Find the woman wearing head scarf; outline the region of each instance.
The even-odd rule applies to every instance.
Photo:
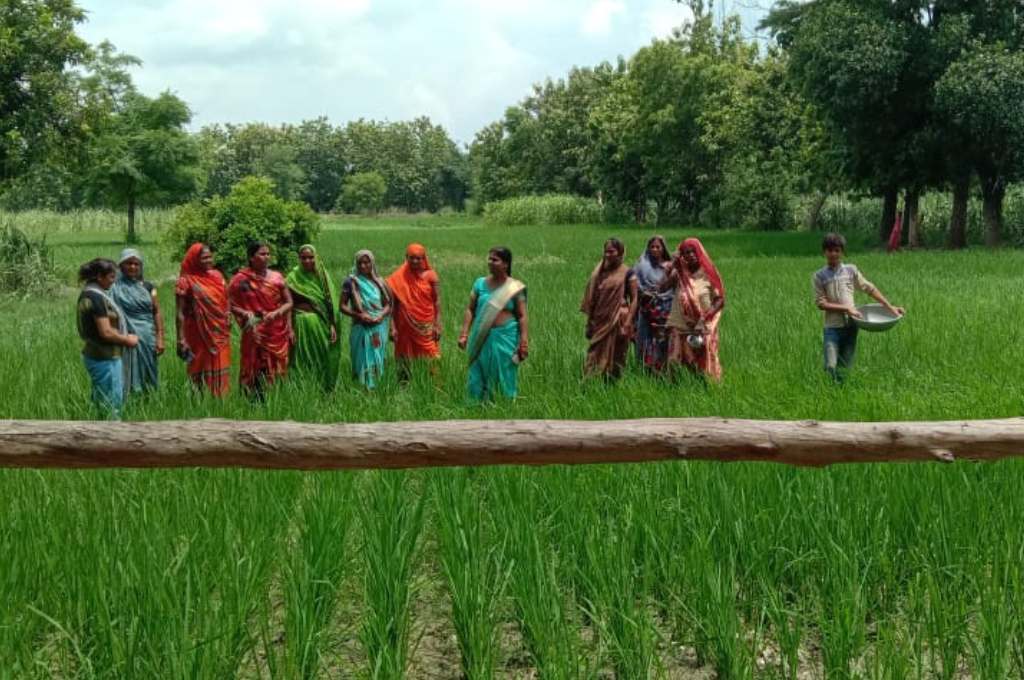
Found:
[[[283,275],[268,268],[271,255],[270,247],[265,243],[255,242],[248,247],[249,266],[241,269],[233,276],[228,289],[232,312],[242,331],[240,383],[246,394],[262,400],[266,388],[287,374],[289,354],[293,337],[290,312],[294,304]]]
[[[231,358],[229,301],[223,274],[214,267],[213,253],[209,247],[201,243],[195,243],[188,250],[182,262],[175,290],[176,297],[177,343],[178,355],[187,362],[187,369],[190,380],[197,389],[207,389],[215,398],[228,394]]]
[[[120,272],[110,291],[111,296],[124,313],[128,331],[138,337],[139,341],[136,347],[127,349],[123,353],[125,393],[138,392],[154,389],[158,386],[158,371],[157,358],[165,351],[164,326],[155,286],[144,279],[143,257],[136,249],[126,248],[122,252],[118,261]]]
[[[669,357],[670,363],[684,366],[716,381],[720,381],[722,371],[719,359],[719,324],[725,301],[725,291],[718,271],[698,239],[689,237],[680,244],[678,254],[673,263],[671,275],[676,278],[676,292],[668,324],[671,330]]]
[[[395,357],[399,364],[399,369],[407,377],[409,360],[420,358],[435,359],[440,358],[441,316],[441,307],[438,275],[430,266],[425,247],[415,243],[406,248],[406,261],[385,280],[392,294],[393,310],[392,334],[395,345]]]
[[[386,283],[379,275],[373,253],[368,250],[361,250],[355,254],[353,269],[343,284],[340,311],[353,319],[349,342],[353,377],[368,389],[374,389],[382,375],[391,309],[391,295]]]
[[[285,279],[293,301],[293,325],[295,340],[292,346],[290,362],[293,369],[316,377],[327,391],[333,390],[336,385],[340,362],[337,329],[338,325],[335,307],[337,297],[333,283],[314,246],[307,244],[299,248],[299,264],[291,270]]]
[[[584,370],[586,376],[598,375],[614,379],[619,377],[625,364],[630,326],[627,281],[629,270],[623,263],[625,246],[617,237],[605,241],[602,260],[595,268],[587,284],[580,309],[587,317],[586,334],[589,344]]]
[[[671,290],[663,291],[660,286],[666,280],[671,258],[663,237],[656,235],[649,239],[644,252],[631,270],[630,282],[631,294],[630,318],[635,325],[635,342],[637,357],[645,369],[658,373],[665,368],[668,354],[669,334],[667,323],[674,295]]]
[[[514,399],[518,392],[518,365],[528,356],[528,327],[525,284],[511,277],[512,267],[512,252],[503,246],[490,249],[488,260],[489,276],[479,278],[474,282],[458,342],[460,348],[466,350],[469,357],[468,388],[471,400],[478,402],[492,400],[499,395]]]
[[[97,258],[81,266],[79,270],[79,279],[84,285],[77,302],[77,323],[79,335],[84,342],[82,357],[92,385],[92,400],[105,417],[119,421],[124,397],[124,378],[122,356],[124,350],[134,348],[138,343],[138,337],[128,332],[124,313],[109,294],[117,275],[115,264],[109,259]]]

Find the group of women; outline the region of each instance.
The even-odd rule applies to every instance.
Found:
[[[661,235],[648,239],[645,250],[633,267],[624,265],[625,246],[618,238],[606,240],[602,259],[591,273],[580,310],[587,315],[586,335],[589,341],[585,373],[615,379],[622,373],[631,339],[635,345],[638,361],[648,372],[665,375],[682,367],[714,381],[720,380],[722,371],[719,356],[719,324],[725,301],[725,290],[719,272],[700,241],[695,238],[684,239],[672,255]]]
[[[439,280],[421,244],[408,246],[403,264],[385,279],[379,273],[373,252],[360,249],[338,292],[314,245],[304,245],[298,250],[299,263],[286,276],[269,268],[271,249],[263,242],[248,247],[248,263],[228,281],[214,265],[214,255],[209,246],[196,242],[185,253],[175,288],[176,345],[194,387],[219,398],[229,393],[232,318],[241,331],[240,387],[250,397],[262,400],[268,387],[293,372],[304,373],[330,391],[337,384],[341,354],[340,314],[352,319],[348,340],[353,379],[372,390],[383,376],[388,340],[394,343],[399,379],[408,381],[413,363],[423,363],[435,377],[442,330]],[[714,380],[721,379],[718,327],[726,295],[720,276],[699,239],[685,239],[672,254],[661,236],[654,236],[634,266],[624,265],[625,247],[619,239],[610,238],[587,284],[581,308],[587,317],[586,336],[589,342],[584,373],[614,379],[622,374],[630,344],[634,344],[639,362],[650,373],[666,374],[681,366]],[[82,266],[79,277],[85,283],[78,302],[78,328],[84,342],[83,359],[93,383],[93,398],[111,417],[118,417],[126,395],[158,387],[157,359],[164,351],[164,324],[156,288],[145,279],[143,254],[127,248],[116,262],[98,257]],[[488,251],[488,275],[474,280],[457,342],[469,359],[468,392],[475,402],[518,395],[518,364],[529,356],[526,284],[512,277],[512,253],[502,246]]]
[[[268,387],[293,372],[308,374],[328,391],[336,386],[340,364],[340,313],[353,319],[348,342],[354,380],[372,390],[383,376],[387,343],[393,341],[400,379],[409,380],[412,364],[421,361],[435,377],[441,337],[440,284],[422,245],[412,244],[406,250],[405,262],[387,279],[381,278],[372,251],[357,251],[350,274],[342,281],[340,295],[313,245],[299,248],[299,264],[285,276],[269,268],[271,252],[266,243],[253,243],[248,249],[248,263],[228,281],[215,266],[212,249],[198,242],[185,253],[175,288],[177,355],[186,362],[189,379],[195,388],[220,398],[229,392],[231,319],[241,330],[240,386],[249,397],[262,400]],[[157,357],[164,352],[164,326],[156,289],[143,275],[143,256],[135,249],[125,249],[116,263],[100,257],[81,266],[79,276],[84,285],[78,301],[78,330],[84,342],[83,360],[92,382],[92,398],[108,417],[119,418],[125,396],[157,388]],[[517,367],[528,354],[525,285],[511,277],[512,252],[499,246],[488,253],[489,274],[473,284],[458,343],[469,354],[469,394],[476,401],[517,394]]]

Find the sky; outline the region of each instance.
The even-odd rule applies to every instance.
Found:
[[[506,107],[528,95],[533,83],[564,76],[573,65],[588,66],[626,56],[692,19],[689,9],[669,0],[327,0],[80,0],[89,17],[78,32],[92,44],[108,39],[121,51],[141,58],[143,66],[132,73],[139,90],[152,96],[168,89],[186,101],[194,113],[192,128],[214,123],[291,123],[324,115],[338,125],[360,118],[395,121],[425,115],[445,127],[455,140],[468,144],[479,129],[502,116]],[[716,11],[738,11],[751,32],[762,12],[752,0],[716,0]]]

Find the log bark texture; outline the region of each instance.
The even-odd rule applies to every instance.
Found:
[[[598,421],[559,421],[553,420],[402,422],[359,424],[321,424],[267,421],[199,420],[113,423],[78,421],[0,421],[0,467],[57,468],[244,467],[270,469],[367,469],[457,466],[613,463],[671,460],[762,461],[804,466],[902,461],[988,460],[1024,456],[1024,419],[933,422],[874,422],[763,421],[711,418]]]

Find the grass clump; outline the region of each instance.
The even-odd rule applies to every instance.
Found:
[[[522,196],[489,203],[484,208],[484,221],[491,225],[514,226],[541,225],[596,224],[604,222],[604,212],[602,207],[596,200],[564,194],[551,194],[538,196]]]
[[[56,289],[58,281],[52,249],[46,244],[45,237],[31,238],[25,232],[9,224],[0,226],[0,293],[14,294],[25,297],[49,293]]]

